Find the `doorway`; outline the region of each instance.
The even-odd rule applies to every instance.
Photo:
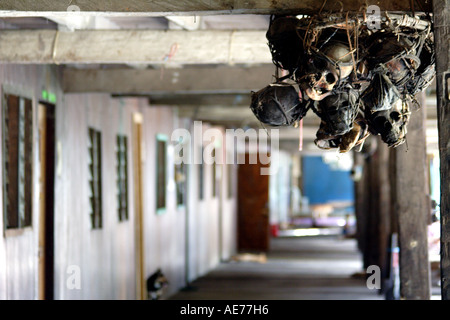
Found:
[[[254,251],[261,251],[265,252],[269,250],[269,242],[270,238],[269,227],[269,175],[261,175],[261,169],[269,166],[262,164],[259,160],[259,156],[257,163],[250,164],[250,153],[245,153],[245,164],[239,164],[238,171],[238,249],[241,251],[247,250]]]
[[[39,252],[39,299],[46,300],[54,300],[54,191],[55,169],[55,105],[46,103],[40,102],[38,106],[38,126],[39,148]]]

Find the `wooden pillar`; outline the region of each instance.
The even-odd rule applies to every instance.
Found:
[[[450,205],[449,201],[450,195],[450,176],[449,172],[450,156],[450,108],[449,97],[450,67],[449,62],[450,58],[449,53],[450,48],[449,44],[450,28],[449,24],[450,20],[450,5],[448,0],[433,0],[434,26],[434,31],[436,55],[436,77],[437,99],[437,107],[439,138],[440,164],[441,196],[440,204],[441,226],[441,294],[443,300],[450,300]]]
[[[376,236],[374,227],[375,222],[375,218],[372,213],[371,206],[372,188],[371,177],[373,176],[372,159],[373,150],[376,150],[377,140],[373,137],[369,137],[366,141],[362,152],[355,154],[355,164],[359,166],[362,170],[361,175],[359,180],[355,182],[355,206],[357,222],[357,230],[358,246],[362,254],[363,262],[363,268],[366,269],[370,266],[377,263],[374,257],[374,241]]]
[[[379,257],[379,264],[382,274],[383,280],[388,278],[390,270],[390,266],[389,264],[390,260],[388,256],[389,253],[391,233],[391,219],[390,194],[389,171],[389,149],[386,144],[382,144],[380,143],[376,154],[377,158],[378,176],[378,210],[379,220],[378,231],[379,235],[378,239]],[[382,282],[381,288],[383,293],[387,289],[385,286],[386,282]]]
[[[365,157],[363,153],[358,152],[354,152],[354,171],[353,175],[354,179],[355,212],[356,222],[356,237],[359,251],[364,254],[365,248],[366,230],[366,226],[367,214],[365,204],[365,183],[364,174],[366,170],[365,165]],[[368,266],[364,260],[364,268],[367,268]]]
[[[377,144],[376,150],[367,161],[369,174],[369,178],[366,183],[368,184],[366,187],[368,191],[368,206],[367,210],[369,215],[369,236],[370,264],[379,266],[381,270],[383,279],[385,279],[389,271],[388,256],[388,251],[390,235],[390,195],[389,172],[389,150],[387,146],[379,140]],[[384,291],[384,282],[382,282],[382,291]]]
[[[354,153],[355,169],[362,168],[362,173],[359,180],[355,181],[355,212],[357,220],[357,236],[359,248],[363,255],[364,269],[371,265],[378,265],[382,271],[383,279],[387,276],[389,271],[388,256],[389,241],[391,232],[390,203],[389,164],[389,150],[385,144],[381,143],[380,139],[372,136],[367,142],[361,153]],[[384,281],[381,289],[384,290]]]
[[[398,228],[400,276],[400,298],[410,300],[424,300],[430,298],[430,276],[428,254],[428,243],[427,230],[430,213],[428,199],[428,186],[426,182],[426,172],[427,168],[426,157],[425,122],[426,112],[424,105],[420,110],[412,113],[410,121],[408,125],[407,142],[395,149],[395,199],[398,221]]]

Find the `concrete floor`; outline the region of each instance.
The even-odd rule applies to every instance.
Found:
[[[191,283],[191,288],[178,292],[168,300],[305,300],[384,300],[383,296],[378,294],[377,290],[371,290],[366,287],[366,280],[362,278],[352,278],[353,273],[363,272],[360,254],[357,249],[355,239],[345,239],[340,236],[323,236],[309,237],[279,237],[271,240],[271,249],[267,254],[267,261],[263,263],[251,261],[233,261],[221,263],[218,267],[204,276]]]

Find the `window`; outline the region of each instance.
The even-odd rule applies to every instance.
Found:
[[[117,176],[117,195],[118,213],[118,217],[119,221],[123,221],[128,220],[128,164],[127,160],[128,148],[128,144],[127,137],[123,135],[117,135],[116,140]]]
[[[3,100],[3,112],[2,117],[3,139],[2,143],[3,155],[3,183],[4,213],[5,229],[16,229],[31,226],[32,216],[32,191],[33,129],[32,100],[14,95],[6,94]]]
[[[186,185],[186,167],[183,161],[182,160],[180,164],[175,164],[175,173],[176,193],[176,197],[177,205],[182,207],[185,203],[186,189],[185,191]],[[184,148],[182,148],[179,153],[179,158],[183,159]]]
[[[167,149],[167,136],[158,134],[157,137],[156,154],[157,152],[156,171],[157,169],[156,176],[156,205],[157,213],[163,213],[166,207],[166,179]]]
[[[88,142],[89,164],[89,188],[90,192],[89,196],[90,204],[90,212],[92,227],[94,229],[102,229],[102,186],[101,179],[102,181],[101,168],[101,132],[92,128],[89,128],[88,133]]]

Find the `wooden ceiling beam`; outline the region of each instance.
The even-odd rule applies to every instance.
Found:
[[[276,68],[272,65],[263,65],[250,68],[244,68],[224,66],[197,68],[157,69],[92,69],[65,69],[63,75],[63,88],[65,92],[72,93],[93,92],[129,95],[138,94],[149,94],[164,93],[168,94],[181,93],[208,93],[237,93],[248,94],[252,91],[256,91],[266,86],[273,81],[273,76]]]
[[[192,31],[176,30],[165,31],[159,30],[79,30],[72,32],[49,30],[9,30],[0,32],[0,62],[6,63],[39,64],[91,64],[95,63],[110,64],[124,64],[128,63],[176,66],[190,64],[202,65],[209,64],[270,64],[272,60],[265,35],[265,31],[255,31],[247,30],[243,31],[207,30]]]
[[[381,10],[392,11],[411,11],[411,3],[407,1],[375,0],[362,1],[356,0],[327,1],[307,0],[285,0],[281,1],[265,0],[211,0],[207,1],[201,0],[159,0],[151,1],[129,0],[100,0],[96,1],[84,0],[71,1],[55,0],[43,0],[39,1],[31,0],[2,0],[0,4],[0,16],[18,16],[54,13],[64,13],[68,11],[79,10],[85,14],[108,15],[184,15],[193,14],[197,15],[220,14],[314,14],[320,11],[357,11],[366,3],[370,5],[378,5]],[[416,4],[415,11],[431,9],[431,1],[421,1],[421,8]]]

